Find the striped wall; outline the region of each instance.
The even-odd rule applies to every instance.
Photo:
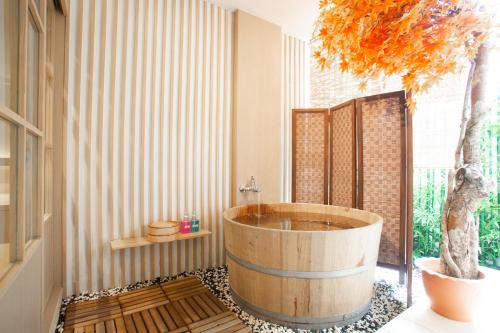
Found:
[[[68,69],[68,106],[65,131],[65,171],[66,187],[63,205],[65,221],[65,294],[112,287],[150,278],[223,263],[222,220],[221,213],[230,203],[230,139],[232,68],[232,13],[202,0],[170,0],[98,1],[76,0],[71,2],[70,15]],[[142,235],[146,224],[157,220],[181,218],[184,213],[194,211],[201,217],[202,228],[209,228],[213,234],[208,238],[157,245],[115,252],[110,251],[109,240]]]
[[[309,54],[306,50],[306,42],[291,36],[283,35],[282,40],[282,73],[283,77],[282,82],[282,176],[282,201],[287,202],[291,201],[291,117],[293,108],[301,108],[306,107],[309,103],[307,93],[307,83],[309,59]]]

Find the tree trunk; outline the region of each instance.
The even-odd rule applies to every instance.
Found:
[[[471,66],[464,104],[460,136],[455,157],[455,169],[450,171],[447,197],[444,208],[442,228],[443,236],[441,246],[442,250],[441,261],[443,273],[457,278],[476,279],[478,274],[479,238],[479,221],[475,218],[474,213],[482,199],[488,196],[491,186],[490,182],[483,177],[480,155],[480,140],[482,126],[492,108],[488,102],[485,90],[487,86],[487,60],[488,52],[487,47],[483,45],[479,49],[476,59]]]

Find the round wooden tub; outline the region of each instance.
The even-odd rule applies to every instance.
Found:
[[[229,272],[229,282],[233,298],[244,310],[258,317],[290,327],[316,329],[345,325],[360,319],[369,309],[372,296],[373,283],[382,226],[382,218],[376,214],[355,209],[332,206],[309,204],[290,204],[281,203],[261,205],[259,210],[256,205],[234,207],[224,212],[224,229],[226,256]],[[271,216],[290,213],[325,214],[340,220],[358,221],[359,225],[350,229],[318,231],[281,230],[291,228],[285,224],[281,229],[235,221],[258,213]]]

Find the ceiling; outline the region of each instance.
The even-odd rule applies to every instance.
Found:
[[[313,24],[319,12],[318,6],[320,0],[213,0],[208,2],[213,2],[220,5],[225,8],[233,10],[239,9],[266,20],[282,27],[284,33],[306,40],[310,40],[313,32]]]

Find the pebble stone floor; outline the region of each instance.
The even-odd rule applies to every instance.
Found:
[[[314,331],[299,329],[292,329],[265,321],[257,318],[240,309],[238,305],[232,300],[229,288],[227,266],[220,267],[179,274],[173,277],[164,277],[137,283],[121,288],[116,288],[89,293],[84,293],[63,299],[58,324],[56,328],[56,333],[62,333],[63,331],[66,307],[70,304],[114,295],[144,287],[154,285],[188,276],[196,276],[219,299],[245,323],[251,327],[253,332],[267,332],[306,333]],[[353,324],[341,327],[333,327],[329,329],[313,332],[336,333],[374,332],[406,309],[405,303],[406,295],[405,288],[397,283],[398,273],[392,270],[377,267],[375,275],[374,295],[370,311],[361,319]],[[418,283],[413,287],[417,297],[422,292],[422,288]],[[414,280],[419,281],[417,272]]]

